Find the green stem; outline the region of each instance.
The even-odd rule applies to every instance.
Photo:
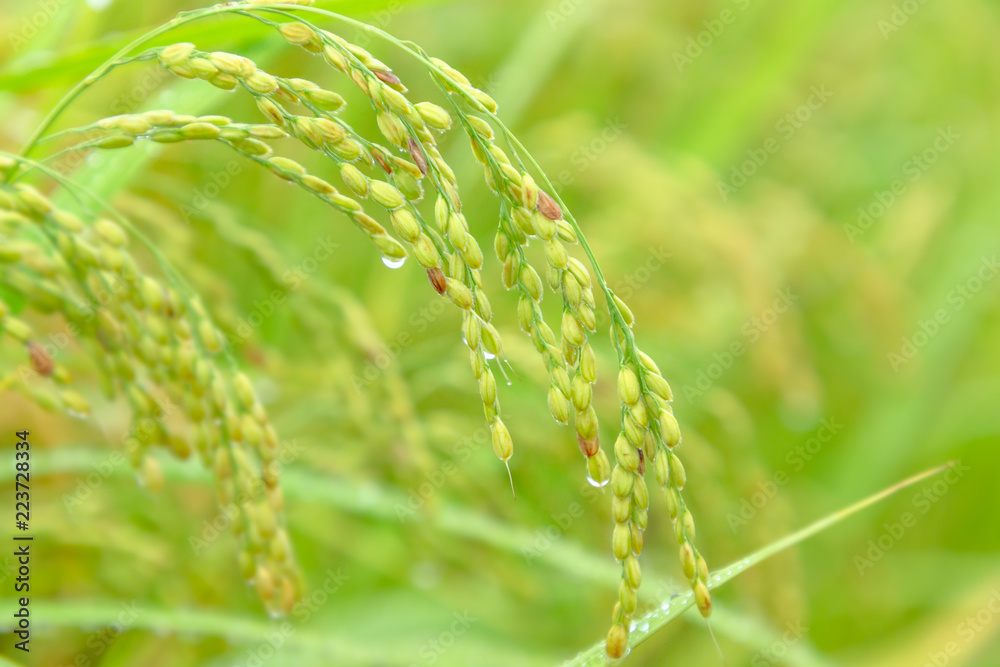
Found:
[[[168,22],[137,38],[118,51],[89,75],[77,83],[50,111],[26,141],[18,154],[27,158],[36,147],[42,136],[77,97],[117,66],[134,50],[160,36],[180,26],[205,17],[231,11],[232,7],[216,6],[188,13],[183,13]]]

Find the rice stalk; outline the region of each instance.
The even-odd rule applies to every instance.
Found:
[[[216,141],[312,194],[349,218],[373,242],[387,265],[397,267],[412,253],[436,293],[452,302],[462,314],[462,331],[497,457],[506,465],[513,455],[513,440],[502,418],[491,360],[506,362],[482,277],[483,253],[465,218],[456,175],[436,147],[439,134],[463,131],[500,206],[494,245],[505,289],[516,295],[519,326],[531,340],[548,372],[547,406],[556,422],[572,424],[592,485],[612,488],[612,552],[621,565],[621,582],[606,645],[609,657],[624,655],[642,576],[639,561],[648,520],[647,466],[652,466],[671,518],[683,569],[702,615],[711,612],[707,563],[695,546],[695,523],[682,494],[688,476],[677,454],[682,434],[671,407],[673,393],[654,361],[640,349],[631,330],[635,320],[628,306],[611,290],[580,227],[530,154],[498,117],[496,102],[448,64],[365,24],[302,3],[235,2],[183,14],[128,46],[66,95],[28,141],[24,155],[38,146],[52,123],[78,94],[121,64],[153,62],[180,77],[199,80],[225,90],[240,88],[251,96],[266,122],[239,122],[220,116],[194,117],[167,110],[116,116],[48,136],[49,141],[87,130],[91,138],[49,156],[49,160],[67,151],[128,148],[140,140],[184,146],[189,141]],[[3,249],[4,282],[23,293],[32,305],[74,317],[68,285],[88,296],[120,279],[128,286],[88,331],[115,361],[109,371],[113,386],[128,396],[137,419],[151,418],[160,392],[176,402],[199,435],[189,444],[216,473],[223,505],[239,501],[243,520],[236,532],[241,539],[240,568],[271,610],[289,609],[302,590],[283,523],[279,479],[268,471],[279,443],[248,377],[213,362],[224,343],[198,299],[183,302],[167,285],[141,273],[125,249],[126,234],[109,221],[81,220],[56,209],[35,190],[18,182],[23,163],[11,160],[0,193],[5,223],[17,228],[38,225],[50,249],[41,255],[28,243]],[[338,116],[344,97],[309,80],[275,76],[239,54],[198,50],[193,44],[179,43],[129,55],[149,41],[186,22],[230,12],[266,24],[291,46],[319,56],[365,95],[382,137],[365,138]],[[421,62],[447,102],[446,107],[414,99],[394,71],[366,50],[298,16],[292,9],[340,21],[387,40]],[[595,284],[611,318],[610,334],[619,361],[616,382],[620,405],[613,469],[599,438],[600,422],[592,401],[598,371],[591,338],[597,331]],[[273,142],[289,137],[323,156],[335,167],[348,194],[276,151]],[[4,313],[4,331],[26,346],[27,359],[38,374],[58,380],[66,375],[33,345],[32,332],[26,323]],[[547,323],[541,305],[546,289],[562,302],[559,322]],[[533,266],[526,255],[531,241],[543,246],[545,266]],[[395,236],[364,209],[365,199],[384,211]],[[425,188],[434,192],[433,216],[424,216],[419,207]],[[155,421],[153,442],[173,441],[164,424]],[[152,478],[145,450],[140,441],[134,461]],[[57,257],[64,269],[44,263],[45,257]],[[587,263],[570,253],[578,245]]]
[[[124,396],[132,410],[132,426],[122,445],[140,481],[154,492],[162,487],[162,474],[151,450],[163,447],[182,460],[194,455],[215,472],[220,506],[239,512],[233,529],[241,543],[240,564],[244,577],[255,582],[262,599],[273,613],[291,609],[302,593],[302,582],[285,528],[278,459],[281,443],[247,376],[216,360],[224,352],[224,340],[197,299],[185,299],[175,285],[144,274],[128,250],[129,237],[120,224],[87,211],[82,216],[58,207],[30,184],[0,184],[0,206],[7,230],[25,239],[19,245],[33,252],[6,253],[24,272],[5,266],[0,279],[8,288],[20,291],[35,310],[62,312],[70,335],[97,343],[96,358],[102,359],[107,397]],[[27,363],[12,371],[4,385],[24,393],[42,407],[84,418],[90,415],[90,402],[67,386],[71,380],[26,321],[9,314],[8,306],[0,306],[2,332],[26,346]],[[45,299],[36,290],[36,278],[47,273]]]

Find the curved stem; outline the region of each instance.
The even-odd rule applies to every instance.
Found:
[[[31,167],[39,167],[47,163],[50,163],[68,154],[85,151],[98,147],[100,139],[94,139],[84,141],[67,147],[31,163]],[[11,176],[7,179],[7,183],[13,183],[19,180],[29,172],[26,170]],[[59,181],[65,188],[66,186],[65,182]]]
[[[59,100],[29,137],[18,154],[27,158],[36,147],[41,137],[76,98],[120,63],[131,52],[158,37],[182,25],[210,16],[233,11],[234,7],[221,5],[190,12],[181,13],[169,21],[137,38],[118,51],[90,74],[79,82]]]
[[[63,111],[86,89],[102,77],[133,50],[181,25],[210,16],[227,13],[265,12],[294,19],[290,10],[315,14],[334,19],[389,42],[421,62],[427,69],[440,77],[445,77],[444,72],[423,53],[384,30],[344,15],[317,7],[290,5],[285,3],[255,4],[243,2],[233,2],[181,14],[159,27],[141,36],[123,48],[67,93],[51,111],[29,138],[19,154],[26,156],[34,149],[43,134]],[[461,95],[475,108],[486,114],[502,132],[505,138],[539,175],[540,181],[563,210],[564,217],[577,234],[580,245],[592,267],[598,284],[605,297],[610,316],[623,338],[630,356],[634,356],[636,348],[634,336],[614,300],[614,296],[599,265],[595,254],[576,220],[545,173],[532,155],[497,115],[484,109],[468,92],[458,89],[457,94]],[[18,170],[16,164],[11,170]]]

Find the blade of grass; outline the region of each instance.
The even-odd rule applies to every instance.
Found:
[[[709,588],[715,590],[742,572],[766,559],[819,533],[870,506],[902,490],[952,467],[956,463],[950,462],[936,468],[917,474],[863,500],[829,515],[787,536],[712,574],[709,579]],[[635,628],[630,635],[630,647],[635,647],[647,640],[669,623],[677,619],[694,604],[693,592],[688,591],[673,596],[663,601],[659,607],[636,621]],[[603,641],[601,640],[572,660],[566,663],[567,667],[590,667],[608,664]]]
[[[180,608],[161,608],[142,606],[141,612],[130,625],[131,629],[155,630],[202,636],[221,636],[234,643],[248,645],[267,643],[266,636],[275,631],[276,624],[261,618],[244,618],[228,613],[204,609]],[[33,624],[36,629],[56,627],[75,627],[90,631],[105,628],[115,622],[121,616],[122,602],[118,600],[81,600],[75,601],[31,600]],[[401,649],[389,649],[383,646],[363,646],[325,632],[309,631],[302,629],[290,636],[287,641],[299,647],[324,652],[334,664],[409,664],[413,659],[412,653]],[[11,629],[15,604],[12,599],[0,600],[3,619],[0,626],[5,632]]]
[[[351,514],[398,524],[397,507],[405,507],[408,499],[405,493],[373,483],[331,478],[308,468],[299,468],[292,465],[282,471],[286,498],[298,502],[322,503]],[[424,518],[438,531],[489,546],[519,556],[537,540],[537,532],[532,527],[515,527],[473,510],[441,501],[435,511]],[[613,589],[617,587],[620,576],[617,565],[568,539],[560,539],[537,556],[537,560],[560,574]],[[68,445],[57,452],[39,452],[33,459],[33,472],[40,477],[57,474],[85,474],[92,471],[93,462],[107,457],[106,451],[78,445]],[[192,462],[185,463],[166,457],[159,459],[167,481],[189,481],[209,484],[212,480],[210,474]],[[744,643],[743,624],[750,622],[717,603],[714,628],[739,643]],[[791,667],[814,667],[822,658],[803,643],[799,650],[785,657]],[[644,570],[645,579],[651,583],[650,590],[678,590],[680,585],[647,566]],[[755,639],[770,644],[779,639],[780,633],[757,622]],[[130,477],[131,468],[121,466],[111,474],[116,477]]]
[[[331,633],[326,625],[298,626],[290,619],[271,621],[261,618],[250,618],[208,609],[155,607],[138,602],[136,619],[129,623],[128,629],[195,637],[223,637],[232,647],[230,652],[212,664],[242,665],[259,663],[253,657],[262,653],[262,647],[271,648],[276,657],[270,664],[319,665],[377,665],[382,667],[414,665],[417,651],[405,641],[398,642],[393,638],[384,642],[375,642],[353,636],[342,630],[340,636]],[[32,600],[33,625],[37,629],[73,627],[88,631],[101,632],[121,621],[122,600]],[[494,639],[484,637],[479,646],[453,647],[460,661],[452,664],[541,666],[551,664],[550,660],[535,658],[517,646],[501,645]],[[14,600],[0,598],[0,610],[5,618],[11,618],[15,608]],[[0,626],[5,631],[12,626],[12,621],[2,619]],[[281,645],[274,646],[275,636],[281,637]]]
[[[825,476],[831,489],[851,488],[851,484],[879,484],[899,474],[899,467],[907,464],[896,449],[876,446],[887,438],[895,441],[912,443],[910,453],[935,456],[942,441],[925,437],[937,424],[936,416],[941,398],[941,388],[954,382],[960,368],[969,362],[968,352],[984,320],[990,317],[993,302],[986,292],[968,301],[960,311],[949,311],[950,321],[919,354],[920,374],[907,367],[901,370],[911,379],[892,391],[877,393],[857,421],[857,425],[831,459]],[[1000,236],[994,223],[996,210],[1000,207],[1000,196],[993,192],[987,200],[971,204],[967,216],[957,211],[949,225],[951,232],[922,263],[929,268],[929,275],[920,279],[926,283],[918,313],[932,312],[948,302],[948,295],[977,269],[982,259],[1000,252]]]

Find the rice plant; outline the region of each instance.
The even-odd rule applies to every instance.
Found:
[[[3,390],[16,391],[46,410],[92,420],[92,406],[51,344],[51,315],[89,354],[107,402],[126,401],[132,423],[119,445],[143,488],[164,489],[163,453],[182,461],[194,459],[213,476],[219,511],[230,517],[238,572],[273,618],[294,615],[311,595],[288,530],[289,483],[282,480],[284,441],[295,436],[276,427],[260,391],[268,382],[248,369],[240,338],[220,322],[181,260],[61,163],[135,151],[164,151],[197,160],[206,146],[290,184],[285,197],[313,198],[326,208],[336,236],[361,233],[370,243],[369,261],[426,280],[426,294],[449,307],[443,313],[468,355],[467,388],[478,390],[489,442],[499,463],[491,473],[506,477],[514,504],[523,481],[510,463],[533,453],[514,441],[509,424],[518,419],[518,406],[500,408],[505,386],[519,383],[527,362],[509,351],[527,342],[547,387],[538,397],[556,423],[571,427],[560,446],[579,448],[582,467],[565,473],[566,485],[596,488],[612,520],[603,541],[620,579],[601,650],[582,655],[574,665],[620,658],[691,605],[709,620],[713,589],[764,558],[851,513],[856,508],[714,573],[697,545],[694,513],[684,493],[707,472],[682,462],[684,412],[673,413],[674,391],[636,332],[637,322],[615,276],[602,269],[602,247],[591,244],[572,208],[523,142],[504,123],[504,113],[492,96],[447,62],[379,28],[300,0],[269,2],[246,0],[187,11],[124,46],[69,91],[38,124],[19,152],[0,152],[0,321],[5,345],[22,349],[20,364],[4,369]],[[183,81],[193,90],[232,92],[239,115],[222,115],[213,109],[158,108],[105,115],[76,126],[64,122],[77,101],[120,73],[140,69]],[[652,613],[639,608],[647,530],[657,522],[670,531],[690,593]],[[213,41],[172,41],[174,32],[206,23],[251,23],[277,53],[265,63],[238,49],[223,50]],[[468,154],[483,169],[480,182],[460,181],[455,144],[467,144]],[[281,63],[302,51],[324,65],[307,75]],[[517,342],[492,304],[508,301],[523,339]],[[618,413],[599,409],[596,393],[615,393]],[[603,337],[610,338],[609,372],[598,375]],[[345,110],[361,105],[360,121],[346,119]],[[466,218],[485,209],[496,211],[489,220]],[[297,221],[274,220],[274,235]],[[700,523],[723,524],[721,516],[702,515]],[[356,42],[379,42],[384,56]],[[345,328],[364,324],[347,314]]]

